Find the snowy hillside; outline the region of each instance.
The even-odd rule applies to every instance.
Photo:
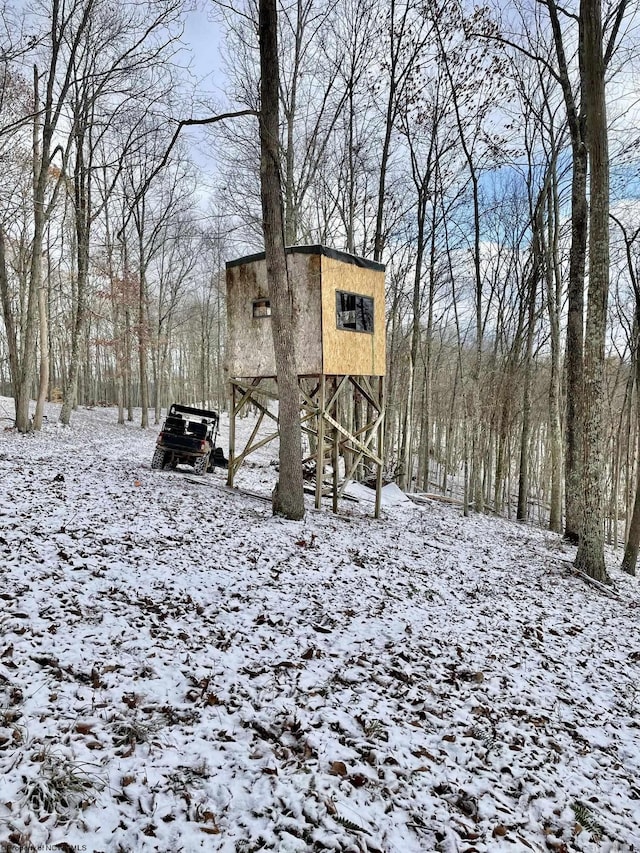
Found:
[[[377,522],[367,501],[345,503],[340,517],[310,509],[304,522],[272,519],[269,502],[225,491],[222,471],[199,478],[149,469],[157,428],[117,427],[114,409],[79,410],[68,430],[57,425],[54,405],[42,434],[0,434],[0,850],[69,850],[249,853],[253,851],[382,851],[388,853],[431,851],[640,851],[640,595],[637,583],[610,566],[618,595],[598,592],[571,573],[572,549],[547,532],[486,517],[463,518],[458,508],[441,504],[388,503]],[[267,496],[274,482],[273,447],[267,447],[238,476],[238,484]]]

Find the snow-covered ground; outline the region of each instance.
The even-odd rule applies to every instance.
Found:
[[[117,425],[114,409],[78,410],[69,429],[56,425],[57,406],[50,406],[48,425],[37,435],[0,434],[0,850],[177,851],[384,851],[640,851],[640,596],[637,582],[610,565],[618,596],[599,592],[571,573],[572,549],[547,532],[488,517],[464,518],[457,506],[386,501],[382,519],[374,520],[370,501],[344,502],[340,516],[310,508],[302,523],[274,519],[267,501],[225,490],[222,471],[199,478],[149,469],[157,430]],[[241,470],[237,485],[268,496],[274,481],[274,446],[268,446]]]

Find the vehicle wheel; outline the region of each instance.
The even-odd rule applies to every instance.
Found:
[[[197,458],[194,463],[194,473],[199,474],[203,474],[207,472],[209,462],[210,454],[206,452],[206,454]]]
[[[151,469],[162,469],[164,464],[165,456],[165,451],[160,448],[156,448],[153,455],[151,465]]]

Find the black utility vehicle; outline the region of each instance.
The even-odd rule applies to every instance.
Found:
[[[195,473],[202,474],[216,467],[226,468],[228,464],[221,447],[216,447],[219,417],[216,412],[173,403],[170,408],[167,417],[159,434],[151,465],[152,469],[161,469],[166,467],[175,468],[177,464],[186,464],[192,466]]]

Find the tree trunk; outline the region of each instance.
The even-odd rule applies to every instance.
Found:
[[[585,128],[587,97],[584,75],[581,67],[580,97],[578,106],[570,79],[563,41],[562,29],[555,0],[545,0],[549,12],[558,63],[559,78],[564,98],[572,149],[571,245],[569,255],[569,276],[567,296],[568,305],[566,343],[566,380],[567,384],[566,417],[565,496],[565,537],[572,542],[578,542],[582,520],[582,497],[583,493],[582,470],[583,456],[582,445],[583,423],[582,403],[583,389],[583,356],[584,288],[588,223],[587,184],[588,153],[585,144]],[[584,40],[581,28],[579,39],[579,52],[582,58],[584,51]]]
[[[539,272],[539,266],[537,258],[534,262],[529,284],[527,332],[524,371],[524,387],[522,409],[522,428],[520,446],[519,484],[518,491],[517,520],[526,522],[528,513],[529,483],[529,452],[531,437],[531,390],[532,358],[534,334],[536,296]],[[537,254],[537,249],[533,252]]]
[[[301,519],[305,513],[304,502],[299,394],[295,350],[295,329],[298,321],[294,297],[288,277],[285,247],[282,197],[280,179],[279,116],[279,74],[276,0],[259,0],[259,22],[261,85],[260,132],[261,152],[261,193],[267,276],[272,312],[272,326],[279,399],[279,477],[273,495],[273,513],[292,519]]]
[[[576,560],[576,566],[598,581],[608,581],[604,558],[604,540],[603,517],[604,505],[603,410],[606,320],[609,283],[609,172],[605,88],[605,70],[602,41],[601,0],[583,0],[581,8],[581,20],[584,30],[584,71],[587,108],[587,137],[590,166],[589,264],[589,279],[584,359],[584,421],[583,522]]]
[[[45,200],[49,161],[49,152],[53,129],[49,127],[46,121],[41,133],[39,90],[39,75],[35,66],[33,75],[34,83],[33,166],[33,232],[26,313],[20,331],[21,349],[13,384],[15,403],[15,425],[19,432],[26,432],[32,430],[32,423],[29,416],[29,408],[32,386],[35,374],[35,358],[37,335],[36,327],[38,296],[42,280],[42,251],[46,218],[45,207]]]
[[[624,554],[621,567],[626,573],[635,576],[638,554],[640,547],[640,463],[637,470],[636,488],[634,504],[626,542]],[[636,336],[635,357],[635,371],[637,388],[640,388],[640,355],[638,343],[638,339]],[[637,394],[637,399],[636,404],[638,412],[638,416],[640,419],[640,394]],[[637,315],[640,314],[640,305],[636,309]]]
[[[638,553],[640,549],[640,463],[637,467],[635,490],[635,496],[631,510],[631,488],[630,484],[633,454],[632,448],[635,443],[631,431],[634,390],[635,386],[636,422],[640,422],[640,286],[638,282],[631,249],[633,243],[640,233],[640,229],[636,229],[633,238],[629,238],[625,229],[620,221],[613,217],[621,229],[624,237],[626,250],[628,271],[635,293],[635,313],[631,343],[631,370],[628,378],[625,398],[626,420],[626,473],[625,494],[626,514],[625,547],[621,568],[627,573],[635,576]]]
[[[551,185],[547,194],[547,229],[548,235],[545,247],[545,261],[544,265],[546,286],[547,307],[550,327],[551,363],[551,371],[549,389],[549,406],[551,466],[551,483],[549,529],[558,533],[562,532],[562,439],[560,405],[561,397],[560,342],[560,322],[561,304],[560,271],[558,267],[559,203],[557,193],[557,179],[554,168]]]
[[[636,473],[636,492],[629,524],[621,569],[629,575],[635,575],[640,547],[640,463]],[[628,396],[630,407],[633,396],[633,383],[635,378],[636,396],[636,417],[640,420],[640,371],[640,295],[631,262],[630,244],[627,240],[627,254],[630,264],[629,269],[634,285],[636,296],[636,314],[633,326],[632,361],[632,373],[629,378],[629,389]],[[628,445],[632,442],[630,434],[627,439]],[[631,408],[629,408],[629,420],[631,416]]]
[[[9,287],[5,251],[5,234],[0,224],[0,298],[1,302],[6,334],[8,351],[10,375],[12,384],[16,384],[19,368],[19,352],[16,332],[12,308],[9,293]]]
[[[587,175],[587,154],[583,145],[574,146],[572,186],[572,234],[570,257],[566,343],[566,370],[567,380],[566,425],[565,492],[565,538],[572,542],[578,542],[582,518],[582,474],[583,452],[582,446],[583,418],[582,406],[583,384],[583,356],[584,340],[583,329],[585,264],[588,220],[586,195]]]
[[[138,322],[138,347],[141,417],[141,428],[146,429],[149,425],[148,413],[149,404],[148,367],[148,339],[147,302],[146,267],[141,232],[139,238],[139,265]]]
[[[34,429],[39,431],[42,427],[44,414],[44,406],[47,396],[49,385],[50,366],[49,351],[48,295],[49,284],[47,275],[47,285],[42,284],[39,291],[38,302],[40,353],[39,388],[34,418]],[[50,263],[50,256],[47,252],[48,263]]]
[[[407,397],[407,409],[405,426],[406,434],[403,438],[404,451],[400,466],[401,475],[400,486],[403,490],[412,489],[414,472],[414,444],[416,381],[420,339],[421,289],[422,271],[425,246],[425,223],[427,208],[426,192],[422,186],[418,191],[417,208],[417,229],[416,252],[412,299],[412,319],[409,366],[409,385]]]
[[[125,314],[124,335],[125,339],[124,348],[124,391],[127,410],[127,422],[133,422],[133,400],[132,377],[131,316],[131,310],[128,304],[125,304]],[[127,277],[129,272],[124,272]]]
[[[76,403],[83,341],[88,310],[87,296],[90,249],[89,245],[90,235],[90,174],[84,159],[84,134],[87,128],[86,124],[80,127],[76,135],[76,159],[74,179],[74,210],[76,237],[77,265],[77,295],[76,310],[73,321],[69,369],[59,421],[64,425],[69,425],[73,407]]]

